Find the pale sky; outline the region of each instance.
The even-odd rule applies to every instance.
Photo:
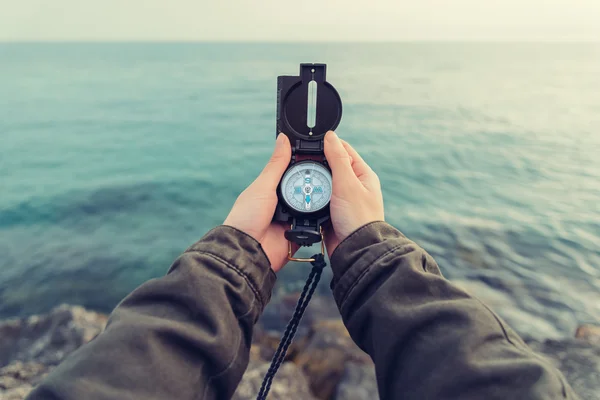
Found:
[[[273,41],[391,41],[416,40],[600,41],[600,0],[303,0],[28,0],[0,0],[0,41],[46,40],[66,40],[70,41],[97,40]]]

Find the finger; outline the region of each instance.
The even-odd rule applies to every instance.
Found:
[[[270,226],[265,235],[261,241],[261,244],[270,262],[272,268],[274,272],[277,272],[285,266],[288,262],[288,247],[289,243],[285,240],[284,235],[285,231],[290,228],[288,224],[277,222],[273,222]],[[292,256],[296,253],[299,248],[298,244],[292,243]]]
[[[372,169],[370,167],[362,158],[359,154],[347,141],[341,140],[342,144],[350,156],[352,161],[351,165],[357,177],[359,177],[373,173]]]
[[[291,149],[289,141],[286,135],[280,133],[277,138],[274,151],[269,161],[259,176],[256,180],[261,186],[270,190],[275,190],[280,181],[282,176],[289,164],[291,157]]]
[[[326,158],[333,173],[334,179],[338,181],[345,181],[357,178],[352,168],[350,156],[335,132],[329,130],[325,137],[325,144],[324,149]]]

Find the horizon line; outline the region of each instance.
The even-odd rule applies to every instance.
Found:
[[[302,40],[228,40],[214,39],[210,40],[196,39],[4,39],[0,38],[0,44],[116,44],[142,44],[146,43],[151,44],[263,44],[377,44],[440,43],[464,43],[483,44],[487,43],[526,44],[600,44],[600,39],[483,39],[409,39],[387,40],[357,40],[353,41],[345,40],[320,41]]]

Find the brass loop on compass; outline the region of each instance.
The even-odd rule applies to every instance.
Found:
[[[293,257],[292,250],[292,242],[288,240],[288,261],[303,262],[313,262],[316,260],[313,258],[297,258]],[[324,235],[322,227],[320,228],[321,240],[321,255],[325,255]],[[290,229],[294,227],[292,224]]]

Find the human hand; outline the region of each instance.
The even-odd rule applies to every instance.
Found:
[[[356,151],[346,142],[339,139],[335,132],[329,131],[325,137],[325,155],[331,169],[333,182],[330,209],[332,228],[325,229],[325,242],[330,257],[337,247],[343,240],[360,227],[372,221],[384,221],[384,213],[383,198],[379,179],[375,172],[371,169]]]
[[[250,186],[245,189],[238,197],[224,224],[238,229],[254,238],[260,243],[268,258],[274,272],[278,272],[287,262],[288,248],[288,243],[284,236],[284,231],[290,227],[282,223],[272,222],[273,217],[278,201],[277,188],[281,178],[288,166],[291,158],[291,149],[289,140],[285,134],[279,134],[276,143],[275,149],[271,158],[261,173]],[[293,246],[293,253],[297,250],[299,246]]]

